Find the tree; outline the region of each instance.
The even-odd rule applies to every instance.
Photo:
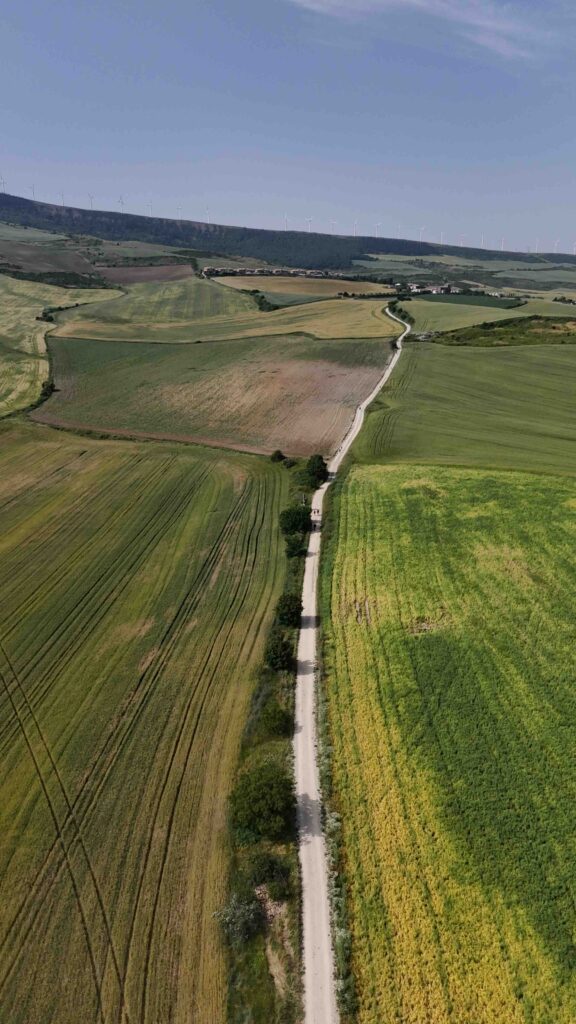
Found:
[[[295,808],[295,798],[292,780],[285,767],[271,760],[245,769],[238,779],[230,798],[232,824],[243,842],[256,842],[262,839],[279,840],[288,836],[294,826]]]
[[[280,514],[280,527],[283,534],[288,535],[296,533],[304,533],[308,531],[310,527],[310,512],[308,507],[303,505],[293,505],[283,510]]]
[[[327,480],[329,474],[327,464],[321,454],[313,454],[308,460],[306,464],[306,470],[311,486],[318,486]]]
[[[271,455],[270,458],[272,462],[282,462],[285,460],[285,456],[280,449],[276,449]]]
[[[292,645],[290,641],[284,634],[281,629],[276,628],[271,631],[266,647],[265,655],[265,659],[268,665],[276,671],[289,670],[293,668],[294,661]]]
[[[278,620],[282,626],[297,628],[300,624],[300,620],[302,612],[302,602],[299,594],[287,593],[280,597],[277,608],[277,614]]]

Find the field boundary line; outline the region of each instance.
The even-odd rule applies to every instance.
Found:
[[[381,378],[365,400],[357,407],[353,421],[340,446],[328,465],[328,479],[312,496],[311,530],[307,553],[302,595],[302,614],[298,641],[295,710],[294,755],[297,808],[298,840],[302,895],[302,951],[305,1024],[338,1024],[339,1014],[337,1004],[334,954],[332,940],[329,874],[323,826],[323,811],[319,771],[316,714],[316,684],[318,633],[318,578],[323,501],[326,493],[362,427],[366,410],[389,379],[402,353],[402,343],[412,327],[385,307],[386,315],[405,327]]]

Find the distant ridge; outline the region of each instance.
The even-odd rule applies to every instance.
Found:
[[[112,241],[130,240],[192,248],[209,253],[248,257],[293,267],[346,270],[351,268],[353,260],[380,253],[422,257],[444,255],[490,260],[513,259],[529,263],[557,262],[576,263],[576,257],[563,254],[531,254],[436,244],[395,238],[357,237],[300,231],[277,231],[266,229],[209,224],[200,221],[178,220],[107,211],[90,210],[46,203],[0,192],[0,220],[28,227],[77,235],[88,235]]]

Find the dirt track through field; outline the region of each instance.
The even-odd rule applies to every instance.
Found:
[[[302,882],[303,955],[305,1024],[337,1024],[339,1018],[336,999],[330,913],[328,868],[322,822],[322,809],[317,751],[315,679],[318,639],[317,588],[323,501],[326,491],[362,427],[365,411],[389,378],[401,355],[402,342],[411,329],[386,309],[387,315],[405,327],[383,375],[368,397],[358,406],[352,425],[333,459],[329,463],[329,480],[315,492],[312,501],[312,526],[307,555],[302,598],[303,607],[298,647],[294,748],[300,861]]]

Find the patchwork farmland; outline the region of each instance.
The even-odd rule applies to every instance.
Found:
[[[335,299],[262,314],[251,297],[214,282],[193,279],[128,286],[124,297],[93,304],[86,319],[78,309],[63,312],[50,340],[57,392],[34,415],[43,423],[111,434],[198,442],[263,453],[279,448],[300,456],[334,449],[353,418],[356,407],[377,382],[390,356],[390,342],[398,330],[384,312],[384,300],[360,301]]]
[[[219,1021],[225,1017],[226,967],[219,929],[213,915],[225,898],[227,865],[226,804],[265,632],[283,575],[284,556],[277,529],[278,513],[285,499],[286,472],[262,461],[195,448],[95,442],[24,424],[1,427],[0,488],[3,527],[0,545],[1,808],[0,883],[2,891],[0,1018],[13,1024],[76,1024],[80,1019],[123,1022],[189,1021],[192,1006],[195,1019]]]

